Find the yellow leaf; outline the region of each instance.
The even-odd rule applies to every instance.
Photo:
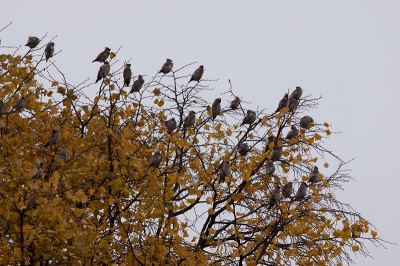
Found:
[[[211,228],[209,228],[208,231],[213,234],[217,233],[216,232],[215,229]]]
[[[205,124],[204,128],[206,129],[204,130],[209,130],[210,128],[211,127],[207,124]]]
[[[164,101],[162,99],[160,102],[159,100],[158,106],[161,107],[164,105]]]
[[[373,238],[376,238],[377,234],[377,232],[373,230],[371,230],[371,234]]]
[[[197,199],[191,198],[186,200],[188,201],[187,202],[190,204],[194,204],[196,200]]]
[[[328,162],[327,164],[326,162],[324,165],[325,168],[328,168],[329,166]]]
[[[160,89],[159,88],[155,88],[153,91],[153,93],[157,96],[161,95],[160,94]]]
[[[213,198],[211,197],[207,197],[206,200],[207,204],[211,204],[213,202]]]
[[[221,123],[219,123],[215,126],[215,130],[219,131],[221,127]]]
[[[352,248],[353,252],[355,252],[359,251],[359,246],[353,246]]]
[[[110,59],[112,59],[117,55],[113,52],[111,52],[110,55]]]
[[[277,113],[275,114],[275,118],[279,119],[280,117],[281,119],[281,114]]]
[[[214,210],[211,208],[208,209],[208,214],[211,215],[215,214],[214,213]]]
[[[189,237],[189,236],[186,230],[184,230],[183,238],[184,237]]]
[[[329,124],[326,122],[324,122],[324,126],[327,127],[329,127]]]
[[[230,136],[232,135],[232,132],[230,128],[228,128],[226,132],[227,135]]]
[[[315,133],[315,136],[314,136],[316,140],[319,140],[323,137],[317,133]]]

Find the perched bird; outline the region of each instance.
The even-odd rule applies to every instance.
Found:
[[[242,122],[241,126],[245,124],[251,124],[255,121],[256,117],[256,113],[255,112],[251,110],[247,110],[247,114],[244,118]]]
[[[286,92],[284,96],[280,101],[278,107],[275,112],[277,112],[281,109],[287,106],[288,102],[288,95]]]
[[[171,134],[176,127],[177,127],[177,123],[175,119],[173,118],[170,119],[165,122],[165,124],[166,126],[169,134]]]
[[[194,111],[190,111],[188,116],[184,119],[184,127],[185,129],[189,127],[193,127],[195,123],[196,116]]]
[[[240,103],[240,99],[237,95],[234,100],[231,102],[230,107],[231,109],[236,110],[238,107],[239,109]]]
[[[230,163],[227,161],[223,161],[221,165],[219,173],[220,177],[220,182],[225,182],[225,177],[230,176],[231,176]]]
[[[307,188],[307,184],[305,182],[301,182],[301,184],[294,198],[295,201],[299,201],[303,199],[304,199],[304,198],[306,194]]]
[[[14,104],[13,108],[16,110],[20,110],[24,108],[26,103],[25,97],[23,96],[21,96],[21,98],[17,100]]]
[[[60,138],[60,134],[58,130],[56,129],[52,129],[52,134],[47,142],[44,146],[44,148],[48,147],[49,146],[53,146],[57,144],[59,142]]]
[[[266,146],[266,150],[269,150],[271,148],[270,145],[272,143],[274,143],[274,147],[277,140],[277,139],[273,134],[267,138],[268,141]]]
[[[214,122],[215,117],[220,114],[221,110],[221,98],[217,98],[217,100],[216,98],[212,105],[212,118]]]
[[[6,113],[6,106],[3,100],[0,100],[0,116],[1,116]]]
[[[32,49],[36,47],[40,42],[40,39],[36,37],[29,36],[27,43],[25,46],[27,46]]]
[[[166,61],[163,65],[159,72],[158,73],[168,74],[172,69],[173,67],[173,61],[170,59],[166,59]]]
[[[288,183],[284,185],[282,193],[282,196],[285,198],[291,198],[291,194],[293,193],[293,184],[292,182],[288,182]]]
[[[243,156],[247,153],[250,149],[249,145],[246,143],[240,143],[238,147],[238,153]]]
[[[302,91],[301,87],[299,87],[297,86],[295,90],[291,93],[290,98],[291,99],[295,99],[299,100],[302,95]]]
[[[162,158],[161,153],[158,151],[156,151],[150,161],[150,162],[149,166],[154,167],[158,167],[161,162]]]
[[[68,156],[67,151],[65,147],[62,147],[62,148],[59,153],[58,155],[58,159],[60,160],[64,160],[65,163],[68,159]]]
[[[299,135],[299,131],[297,127],[294,124],[293,126],[292,124],[291,129],[288,133],[287,132],[286,139],[289,139],[290,141],[290,139],[298,136]]]
[[[36,165],[37,170],[36,174],[31,177],[31,180],[34,179],[40,178],[44,171],[44,166],[43,162],[39,162],[41,163],[37,166]]]
[[[105,63],[105,62],[108,58],[110,54],[111,49],[107,47],[106,46],[103,52],[99,53],[95,60],[92,61],[92,63],[97,61],[98,62]]]
[[[275,167],[272,160],[268,160],[265,166],[266,174],[267,175],[271,176],[273,175],[275,171]]]
[[[123,72],[124,85],[127,86],[129,86],[132,75],[131,64],[126,64]]]
[[[317,166],[314,166],[314,167],[311,173],[310,174],[308,181],[308,182],[315,183],[318,181],[319,177],[320,174]]]
[[[297,107],[299,103],[299,101],[295,98],[290,98],[288,107],[290,112],[294,111]]]
[[[95,83],[96,83],[103,78],[104,78],[109,74],[110,70],[110,66],[108,61],[105,61],[103,65],[100,68],[98,72],[97,78]]]
[[[200,65],[198,69],[196,69],[192,75],[190,81],[189,79],[188,85],[191,81],[195,81],[199,82],[202,77],[204,70],[203,65]]]
[[[130,93],[137,92],[139,92],[143,85],[145,81],[144,80],[142,76],[143,75],[139,75],[137,80],[135,80],[132,86]]]
[[[54,42],[49,42],[46,46],[45,50],[45,54],[46,62],[47,62],[49,58],[53,57],[54,53],[54,44],[55,46]]]
[[[279,202],[280,198],[281,198],[280,191],[280,187],[279,185],[275,185],[277,186],[272,191],[270,197],[269,196],[270,202],[269,209],[270,209]]]
[[[310,127],[314,121],[310,116],[305,116],[301,118],[300,121],[300,125],[301,127],[306,129]]]
[[[278,161],[281,158],[282,154],[282,148],[274,147],[274,150],[271,155],[270,160],[274,161]]]

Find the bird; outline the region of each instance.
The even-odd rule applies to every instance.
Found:
[[[312,183],[316,183],[318,181],[319,177],[320,174],[317,166],[314,166],[314,167],[309,176],[308,182]]]
[[[268,160],[265,167],[266,173],[266,175],[271,176],[273,175],[275,171],[275,167],[273,163],[273,160]]]
[[[177,127],[177,123],[175,119],[173,118],[170,119],[165,122],[165,124],[166,126],[169,134],[171,134],[176,127]]]
[[[123,76],[124,84],[125,86],[129,86],[132,75],[131,64],[126,64],[123,72]]]
[[[169,73],[172,70],[173,66],[173,61],[170,59],[166,59],[166,61],[163,65],[159,72],[157,73],[163,73],[164,75]]]
[[[6,113],[6,106],[3,100],[0,100],[0,116],[1,116]]]
[[[274,143],[274,147],[277,139],[272,133],[267,139],[268,141],[266,146],[266,150],[269,150],[270,148],[270,143]]]
[[[192,75],[190,81],[189,79],[188,85],[191,81],[195,81],[199,82],[202,77],[204,70],[203,65],[200,65],[198,69],[196,69]]]
[[[110,70],[110,66],[108,61],[105,61],[104,63],[99,69],[96,81],[95,83],[97,83],[100,79],[104,78],[109,74]]]
[[[282,196],[285,198],[291,198],[291,194],[293,193],[293,184],[292,182],[288,182],[288,183],[284,185],[282,193]]]
[[[36,47],[40,42],[40,39],[36,37],[29,36],[28,40],[25,46],[27,46],[32,49]]]
[[[217,100],[216,98],[212,105],[212,119],[214,122],[215,117],[220,114],[221,110],[221,98],[217,98]]]
[[[220,174],[220,182],[225,182],[225,177],[227,176],[231,176],[230,163],[227,161],[223,161],[220,167],[219,176]]]
[[[40,178],[44,171],[44,166],[43,162],[39,162],[41,163],[37,166],[36,165],[37,171],[31,178],[31,180],[34,179]]]
[[[301,184],[294,198],[295,201],[299,201],[303,199],[304,199],[305,195],[306,195],[307,185],[305,182],[301,182]]]
[[[293,126],[292,124],[291,129],[288,133],[287,132],[286,139],[290,139],[289,140],[293,138],[298,136],[299,135],[299,131],[297,127],[294,124]]]
[[[305,116],[301,118],[300,121],[300,125],[301,127],[306,129],[310,127],[314,121],[313,118],[312,118],[309,116]]]
[[[189,127],[193,127],[195,123],[196,116],[194,111],[190,111],[188,116],[185,118],[184,123],[184,127],[185,129]]]
[[[299,101],[295,98],[290,98],[288,107],[290,112],[294,111],[297,107],[299,103]]]
[[[105,47],[104,51],[103,51],[100,53],[98,55],[92,62],[92,63],[95,62],[99,62],[104,63],[108,58],[110,54],[111,49],[107,47]]]
[[[280,187],[281,186],[277,185],[276,186],[272,191],[270,197],[269,196],[270,202],[269,209],[270,209],[279,202],[280,198],[281,198],[280,191]]]
[[[274,161],[278,161],[281,158],[282,154],[282,147],[274,147],[274,149],[270,157],[270,160]]]
[[[58,159],[60,160],[64,160],[65,163],[68,159],[68,156],[67,151],[65,147],[62,147],[62,148],[59,153],[58,155]]]
[[[162,158],[161,153],[158,151],[156,151],[153,155],[153,156],[150,161],[149,166],[154,167],[158,167],[158,166],[161,162]]]
[[[280,101],[278,107],[275,112],[277,112],[281,109],[287,106],[288,100],[288,95],[286,92],[284,96]]]
[[[52,129],[52,134],[45,145],[44,144],[44,148],[48,147],[49,146],[53,146],[57,144],[59,142],[60,138],[60,134],[58,130],[59,129]]]
[[[295,99],[299,100],[302,95],[302,91],[301,87],[297,86],[295,90],[291,93],[290,98],[291,99]]]
[[[54,47],[55,43],[53,42],[49,42],[46,46],[45,50],[45,54],[46,62],[47,62],[49,58],[53,57],[54,53]]]
[[[135,80],[132,86],[130,93],[137,92],[139,92],[143,85],[145,81],[144,80],[142,76],[143,75],[139,75],[137,80]]]
[[[13,108],[16,110],[20,110],[24,108],[26,103],[25,97],[23,96],[21,96],[20,99],[19,99],[14,103]]]
[[[243,156],[247,153],[250,149],[249,145],[246,143],[240,143],[238,147],[238,153]]]
[[[241,126],[245,124],[251,124],[255,121],[256,117],[256,113],[255,112],[251,110],[247,110],[247,114],[244,118],[242,122]]]
[[[230,107],[231,109],[236,110],[238,107],[239,109],[240,103],[240,99],[237,95],[234,100],[231,102]]]

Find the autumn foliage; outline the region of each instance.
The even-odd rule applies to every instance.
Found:
[[[56,65],[57,54],[46,63],[43,54],[45,43],[23,55],[0,54],[0,97],[7,109],[0,119],[0,265],[340,265],[352,262],[352,252],[369,255],[364,243],[371,240],[376,246],[382,243],[369,221],[335,196],[335,191],[351,178],[343,167],[347,164],[324,146],[324,142],[334,141],[331,126],[315,112],[319,99],[307,94],[307,87],[294,111],[284,108],[274,113],[280,99],[268,99],[268,109],[256,110],[247,102],[239,88],[236,93],[228,82],[226,89],[217,88],[222,100],[222,111],[213,122],[211,114],[212,99],[205,99],[212,83],[206,69],[200,82],[186,84],[197,65],[175,66],[169,74],[143,75],[146,82],[140,91],[129,94],[130,87],[124,87],[122,76],[124,64],[116,60],[118,53],[110,52],[111,73],[95,85],[96,73],[88,73],[93,79],[73,86],[63,77],[62,66]],[[271,193],[277,185],[281,188],[292,181],[294,190],[290,198],[281,197],[275,204],[271,203]],[[274,150],[282,146],[282,157],[274,161],[275,173],[267,176],[265,166]],[[240,126],[248,108],[254,110],[258,116],[253,123]],[[194,127],[183,129],[184,120],[191,110],[197,113]],[[293,199],[302,181],[307,183],[307,196],[298,200]],[[54,128],[60,132],[60,142],[45,148]],[[307,182],[309,174],[318,163],[320,172],[317,183]],[[313,116],[314,122],[307,128],[300,128],[300,119],[306,115]],[[289,139],[284,138],[292,125],[296,125],[300,130],[299,136]],[[170,135],[164,123],[172,117],[177,121],[177,127]],[[157,150],[163,156],[160,165],[150,166],[150,161]],[[231,175],[221,178],[221,164],[228,161]],[[236,96],[242,96],[240,107],[234,111],[229,105]],[[13,105],[22,95],[26,101],[24,108],[16,110]],[[240,143],[246,143],[250,149],[242,155],[237,152]],[[65,159],[59,154],[64,147],[68,155]],[[161,64],[154,67],[155,74]]]

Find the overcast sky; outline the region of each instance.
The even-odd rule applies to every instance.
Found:
[[[132,58],[132,68],[134,75],[141,74],[153,75],[169,57],[174,61],[174,69],[194,61],[205,66],[204,78],[220,80],[214,84],[216,89],[204,98],[211,101],[229,88],[228,79],[232,80],[234,92],[256,107],[274,109],[286,90],[301,86],[304,91],[303,95],[323,95],[319,109],[310,112],[317,122],[327,121],[333,126],[333,130],[343,132],[326,141],[326,145],[344,160],[356,159],[348,165],[355,180],[345,185],[345,192],[337,192],[338,199],[351,205],[377,227],[379,236],[391,242],[400,242],[400,215],[398,186],[400,178],[396,172],[400,157],[400,141],[396,138],[400,131],[399,111],[395,109],[399,100],[400,68],[400,1],[293,1],[289,2],[267,1],[117,1],[2,1],[1,6],[0,28],[13,21],[12,26],[0,33],[1,45],[25,45],[28,36],[42,37],[47,31],[50,38],[56,36],[55,51],[63,50],[54,59],[58,67],[62,69],[70,83],[77,84],[89,77],[94,81],[100,64],[91,62],[106,45],[113,50],[123,46],[117,57],[122,61]],[[389,245],[387,250],[369,245],[370,253],[375,259],[358,257],[353,258],[358,265],[398,265],[399,245]],[[196,68],[197,64],[188,69],[188,75]],[[0,53],[9,52],[13,50],[0,49]],[[22,47],[21,52],[25,53],[28,48]]]

